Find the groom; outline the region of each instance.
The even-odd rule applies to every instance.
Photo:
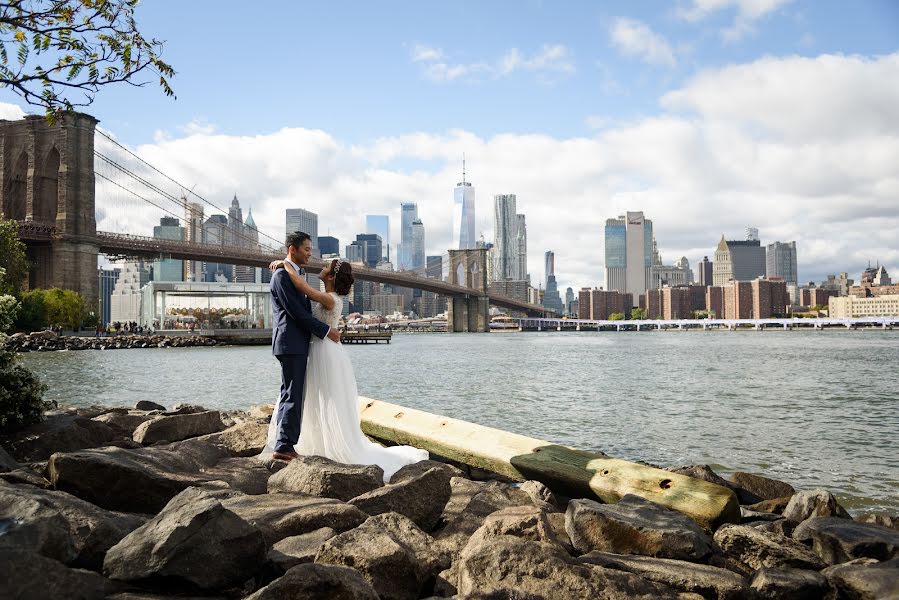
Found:
[[[305,377],[311,333],[322,339],[327,337],[336,342],[340,342],[340,332],[312,317],[310,299],[295,288],[285,269],[279,269],[273,274],[270,285],[273,313],[272,349],[275,356],[279,361],[281,369],[280,401],[278,405],[278,414],[273,416],[278,424],[277,436],[274,449],[273,458],[289,461],[297,457],[294,446],[299,439],[303,407]],[[307,233],[297,231],[287,235],[287,261],[291,262],[297,272],[303,275],[302,265],[306,264],[312,255],[313,247],[311,238]]]

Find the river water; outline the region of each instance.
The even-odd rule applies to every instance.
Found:
[[[899,512],[899,331],[673,332],[549,332],[478,334],[396,334],[390,345],[348,346],[362,395],[580,448],[604,451],[614,457],[648,462],[664,467],[708,463],[722,475],[739,469],[781,479],[799,489],[824,488],[834,492],[853,513],[874,509]],[[33,353],[21,357],[50,386],[45,397],[69,404],[131,405],[145,398],[168,406],[184,401],[217,409],[243,409],[253,404],[275,402],[280,373],[268,347],[217,347]]]

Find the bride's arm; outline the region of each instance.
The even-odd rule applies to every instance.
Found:
[[[330,310],[334,307],[335,303],[333,296],[322,292],[308,283],[305,278],[301,277],[293,268],[290,263],[285,261],[283,265],[293,284],[296,289],[309,297],[310,299],[320,303],[325,309]]]

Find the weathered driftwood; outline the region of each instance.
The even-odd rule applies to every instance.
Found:
[[[498,473],[519,481],[534,479],[570,497],[595,497],[605,502],[616,502],[626,494],[634,494],[691,516],[703,526],[713,529],[722,523],[740,521],[739,503],[732,490],[708,482],[656,468],[609,457],[603,454],[588,452],[500,430],[376,400],[360,397],[361,428],[372,437],[425,449],[434,454],[472,466]]]

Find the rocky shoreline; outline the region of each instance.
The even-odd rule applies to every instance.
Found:
[[[421,598],[542,599],[607,598],[751,599],[760,598],[899,598],[899,519],[885,515],[850,517],[827,490],[796,491],[786,483],[747,473],[734,473],[727,482],[706,466],[689,466],[675,471],[733,488],[741,504],[742,522],[705,530],[690,518],[633,495],[612,504],[558,496],[538,481],[516,482],[436,458],[400,469],[386,484],[379,467],[338,464],[318,457],[264,463],[254,458],[264,445],[271,406],[225,413],[184,405],[171,409],[144,400],[132,408],[70,408],[51,411],[44,422],[0,440],[0,598],[64,598],[146,600],[171,597],[413,600]]]
[[[50,331],[28,333],[16,333],[7,337],[5,341],[6,346],[12,350],[18,352],[68,351],[77,350],[105,350],[143,348],[192,347],[217,346],[222,344],[214,339],[202,336],[175,336],[124,334],[105,337],[67,336],[59,336]]]

